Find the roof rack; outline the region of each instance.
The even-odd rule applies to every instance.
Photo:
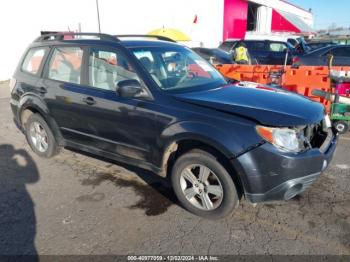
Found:
[[[176,41],[170,38],[164,36],[154,35],[150,35],[134,34],[127,34],[125,35],[115,35],[116,38],[132,37],[149,38],[155,38],[159,40],[167,41],[176,43]]]
[[[41,31],[41,36],[40,36],[33,42],[50,41],[59,40],[57,41],[68,40],[64,38],[66,37],[81,36],[93,36],[97,37],[101,40],[108,41],[116,42],[120,42],[120,41],[116,36],[108,35],[110,34],[94,33],[85,33],[65,32],[55,32]],[[71,39],[75,41],[75,38]]]

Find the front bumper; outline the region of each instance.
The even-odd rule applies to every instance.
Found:
[[[234,159],[232,163],[238,173],[247,199],[254,203],[267,201],[280,200],[287,200],[304,191],[315,181],[328,166],[332,158],[336,148],[338,136],[332,133],[327,142],[327,145],[320,148],[314,148],[302,153],[296,154],[280,151],[271,144],[266,143]]]

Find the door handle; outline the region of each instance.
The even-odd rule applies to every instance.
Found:
[[[84,102],[89,105],[93,105],[96,104],[96,100],[95,102],[94,98],[90,97],[85,97],[87,98],[83,98],[83,102]]]
[[[38,91],[39,91],[40,94],[46,94],[47,93],[47,89],[44,87],[40,87]]]

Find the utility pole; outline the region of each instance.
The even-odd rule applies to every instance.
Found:
[[[96,7],[97,11],[98,25],[99,33],[101,33],[100,20],[99,7],[98,0],[96,0]]]

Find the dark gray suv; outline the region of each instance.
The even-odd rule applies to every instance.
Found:
[[[40,37],[31,44],[21,60],[12,81],[11,106],[16,124],[23,131],[32,150],[41,157],[51,157],[58,153],[60,147],[73,148],[147,169],[169,178],[180,203],[187,209],[196,214],[208,218],[219,218],[231,213],[243,195],[254,203],[264,201],[289,199],[306,190],[328,165],[336,147],[337,137],[330,127],[327,116],[322,105],[295,94],[267,87],[245,88],[230,83],[210,64],[188,48],[166,39],[158,40],[143,36],[136,39],[129,36],[115,36],[100,34],[48,34]]]

